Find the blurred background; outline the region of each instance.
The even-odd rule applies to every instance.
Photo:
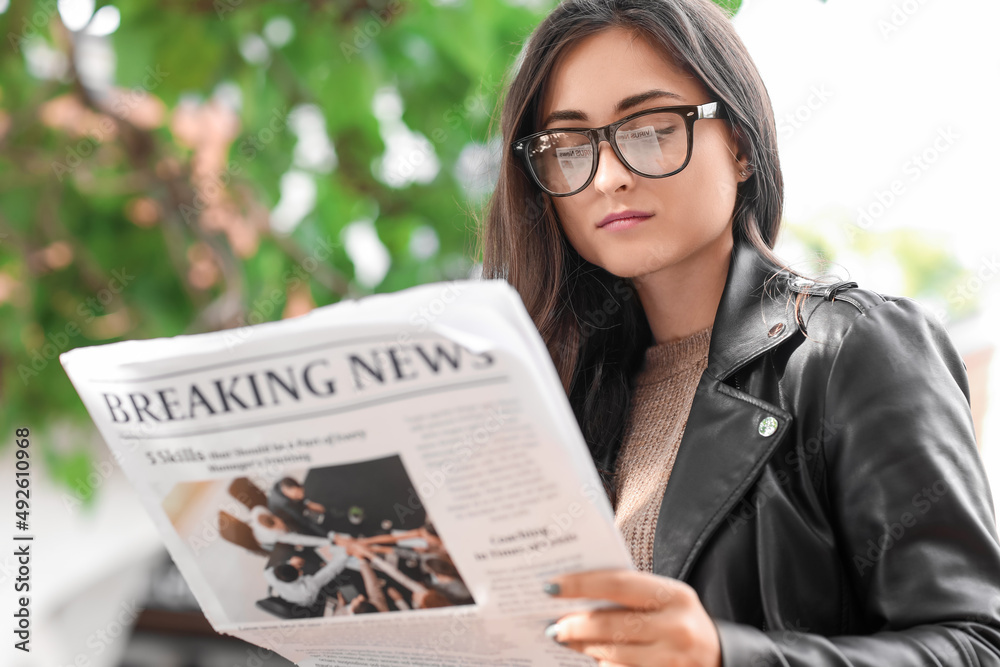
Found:
[[[242,0],[51,0],[0,2],[0,433],[31,427],[34,554],[32,574],[33,653],[21,654],[3,642],[3,665],[154,666],[288,665],[271,653],[214,634],[161,546],[157,533],[95,431],[56,357],[73,347],[230,328],[303,314],[315,306],[427,282],[478,276],[473,216],[492,191],[499,145],[490,125],[504,76],[529,32],[556,3],[549,0],[313,0],[306,2]],[[786,187],[786,218],[777,253],[803,271],[833,272],[883,293],[910,296],[924,303],[944,322],[968,365],[980,452],[995,486],[1000,477],[1000,372],[995,349],[1000,340],[1000,253],[995,178],[1000,137],[986,126],[999,103],[1000,56],[994,41],[1000,6],[988,0],[723,0],[757,64],[773,99]],[[0,616],[9,619],[16,562],[5,547],[0,560]],[[13,498],[12,435],[0,439],[0,498]]]

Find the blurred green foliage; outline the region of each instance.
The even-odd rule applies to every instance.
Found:
[[[472,210],[483,192],[463,186],[459,158],[486,139],[502,79],[525,38],[555,2],[521,5],[493,0],[440,3],[423,0],[287,2],[240,0],[166,1],[116,0],[121,25],[105,38],[69,32],[53,1],[12,3],[0,23],[0,235],[0,434],[22,424],[54,434],[56,423],[87,424],[86,412],[56,358],[73,347],[226,328],[280,317],[374,291],[393,291],[419,283],[465,277],[474,268]],[[405,128],[426,138],[423,147],[415,143],[396,167],[398,181],[428,160],[441,164],[432,180],[393,187],[379,177],[388,128],[373,113],[374,105],[386,87],[398,91]],[[377,286],[358,279],[341,232],[350,222],[370,219],[391,263]],[[280,200],[282,177],[291,170],[302,171],[315,186],[315,204],[289,235],[272,232],[268,216]],[[335,166],[296,166],[300,142],[292,119],[301,107],[318,109],[336,156]],[[70,485],[90,470],[83,446],[54,437],[35,438],[53,474]],[[101,72],[104,50],[112,56],[110,75]]]

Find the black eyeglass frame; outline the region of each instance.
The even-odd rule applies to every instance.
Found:
[[[591,183],[596,174],[599,163],[599,146],[601,141],[607,141],[620,162],[634,173],[647,178],[664,178],[677,174],[685,168],[690,161],[693,150],[693,129],[695,120],[724,118],[722,105],[718,102],[711,102],[699,105],[683,105],[658,107],[637,112],[599,128],[557,128],[540,131],[511,142],[510,147],[515,154],[521,157],[531,178],[543,191],[552,196],[561,197],[572,196],[586,189]],[[676,113],[684,119],[687,136],[687,149],[685,159],[680,167],[670,173],[651,175],[634,168],[624,157],[614,137],[620,126],[639,117],[664,112]],[[527,154],[526,147],[532,140],[545,135],[570,132],[585,135],[589,138],[593,151],[592,169],[585,183],[577,189],[567,193],[557,193],[550,190],[543,185],[532,167],[531,162]]]

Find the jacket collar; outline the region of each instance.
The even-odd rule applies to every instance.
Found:
[[[783,272],[774,278],[777,268],[749,243],[736,243],[733,248],[727,278],[716,314],[709,348],[707,372],[723,381],[750,360],[780,344],[796,331],[794,303],[789,299],[786,281],[788,274]]]
[[[723,381],[740,368],[797,333],[793,305],[784,276],[777,277],[765,288],[776,269],[751,245],[735,245],[731,258],[729,271],[713,327],[706,371],[700,379],[661,505],[654,539],[653,564],[654,573],[685,580],[712,535],[731,521],[737,504],[747,494],[792,423],[791,413]]]

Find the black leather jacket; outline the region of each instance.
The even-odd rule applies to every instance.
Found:
[[[690,583],[719,630],[724,666],[1000,666],[1000,550],[990,489],[976,446],[965,365],[939,321],[913,299],[882,295],[844,282],[832,289],[802,286],[784,272],[764,286],[775,270],[754,247],[736,244],[714,326],[707,369],[700,380],[660,512],[654,547],[654,572]],[[800,312],[806,335],[797,326],[794,310],[796,292],[808,292]]]

